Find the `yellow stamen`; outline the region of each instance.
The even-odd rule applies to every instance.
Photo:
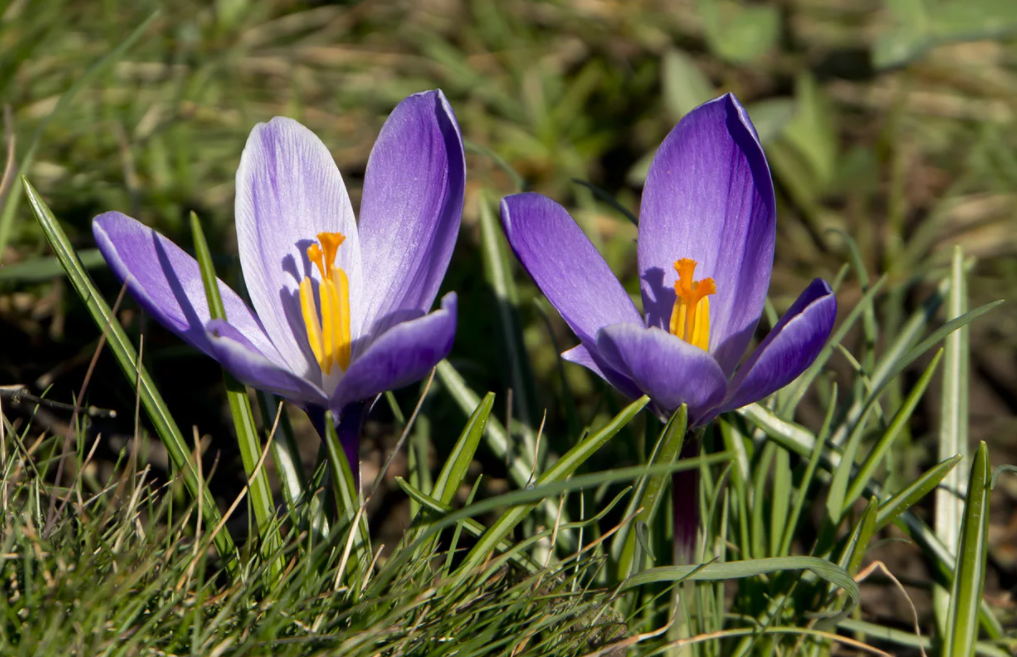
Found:
[[[349,366],[351,355],[351,325],[349,289],[349,282],[346,272],[340,268],[335,268],[332,273],[332,286],[336,293],[335,305],[338,309],[339,318],[338,325],[338,335],[336,355],[339,365],[344,372]]]
[[[322,279],[326,279],[326,266],[323,259],[323,254],[321,249],[317,243],[310,245],[306,251],[309,261],[313,263],[318,269]]]
[[[310,347],[319,365],[323,370],[325,364],[321,330],[310,278],[305,278],[301,283],[299,288],[302,314],[304,321]]]
[[[326,376],[330,375],[333,366],[337,365],[344,371],[349,367],[351,343],[349,287],[348,277],[343,269],[335,266],[334,262],[340,245],[345,241],[345,236],[340,233],[321,233],[317,236],[320,244],[312,244],[307,250],[308,259],[318,268],[322,280],[319,285],[318,298],[321,310],[320,321],[314,300],[311,279],[306,277],[300,284],[301,306],[309,343],[321,370]]]
[[[334,361],[336,342],[336,332],[338,305],[332,281],[326,280],[319,285],[319,296],[321,308],[322,326],[324,349],[324,360],[322,368],[325,375],[329,376]]]
[[[709,297],[702,297],[698,303],[694,313],[694,323],[690,342],[694,345],[704,350],[708,350],[709,346],[710,322],[709,305]]]
[[[708,296],[716,293],[715,281],[710,277],[699,281],[694,281],[694,271],[697,265],[695,260],[684,258],[673,263],[679,279],[674,284],[676,298],[670,321],[670,333],[704,350],[708,350],[710,329],[709,302]]]

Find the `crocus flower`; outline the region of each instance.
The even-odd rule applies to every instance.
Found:
[[[92,222],[95,239],[108,265],[150,315],[250,386],[281,395],[305,409],[320,432],[326,409],[333,412],[346,453],[356,473],[360,425],[365,411],[380,393],[420,380],[450,351],[456,328],[456,294],[443,297],[440,309],[428,314],[446,270],[458,232],[464,196],[465,168],[462,140],[453,111],[440,90],[408,96],[389,116],[374,146],[367,164],[358,226],[343,180],[326,146],[312,132],[294,120],[278,117],[251,130],[236,177],[235,217],[241,266],[253,309],[220,279],[218,283],[227,319],[211,321],[197,261],[159,233],[118,212],[103,213]]]
[[[587,367],[629,397],[650,396],[655,413],[663,419],[687,403],[691,427],[704,425],[717,414],[761,400],[791,382],[814,361],[833,327],[837,302],[827,282],[817,278],[805,290],[746,361],[739,366],[763,310],[773,264],[776,213],[774,191],[766,159],[749,116],[734,96],[729,94],[693,109],[667,136],[651,163],[642,198],[637,249],[643,308],[642,316],[597,250],[561,205],[534,193],[509,196],[502,201],[502,218],[506,235],[519,260],[580,340],[580,345],[561,355],[567,360]],[[694,470],[673,476],[673,535],[675,564],[690,561],[698,527],[697,476]],[[694,452],[691,441],[686,443],[683,456]]]
[[[762,313],[771,274],[775,239],[775,198],[767,162],[748,114],[730,93],[692,110],[667,136],[653,159],[643,191],[639,222],[638,257],[643,309],[642,316],[596,249],[563,207],[540,194],[528,193],[506,197],[501,204],[505,233],[519,260],[580,340],[580,345],[562,354],[565,359],[587,367],[629,397],[650,396],[656,414],[664,419],[684,403],[688,405],[691,426],[701,426],[720,413],[760,400],[792,381],[813,362],[833,327],[837,303],[827,282],[814,279],[748,359],[738,367]]]

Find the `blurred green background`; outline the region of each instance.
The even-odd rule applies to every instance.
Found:
[[[505,326],[485,267],[479,205],[524,188],[548,194],[568,207],[636,296],[635,228],[605,195],[636,215],[644,171],[656,146],[686,111],[721,92],[734,92],[748,108],[766,148],[778,194],[778,243],[770,298],[780,313],[815,275],[831,279],[854,257],[864,264],[868,280],[851,271],[837,292],[843,314],[879,275],[888,276],[878,315],[878,340],[886,342],[945,271],[955,243],[971,258],[970,307],[1015,295],[1017,276],[1017,4],[1011,0],[769,0],[737,3],[718,0],[379,0],[362,2],[14,0],[0,4],[0,96],[4,109],[5,153],[47,198],[111,302],[119,288],[94,251],[89,221],[103,210],[120,209],[190,246],[187,215],[199,213],[225,279],[240,285],[233,220],[234,175],[247,134],[255,123],[279,114],[298,118],[330,147],[357,206],[368,153],[389,110],[409,93],[440,86],[452,102],[467,142],[468,185],[462,233],[444,288],[460,293],[460,331],[451,359],[476,390],[515,391],[513,413],[536,427],[546,407],[551,449],[561,451],[576,428],[618,408],[621,400],[580,367],[561,364],[556,355],[576,341],[517,266],[519,327]],[[19,384],[67,403],[78,393],[100,335],[63,278],[15,185],[9,184],[0,229],[0,384]],[[136,336],[144,333],[144,358],[181,426],[197,425],[226,465],[215,483],[224,499],[233,497],[242,480],[217,366],[141,316],[129,299],[122,304],[121,321]],[[1017,306],[1005,304],[971,328],[971,441],[987,440],[995,463],[1017,462]],[[98,360],[87,402],[120,413],[92,428],[106,437],[99,458],[112,460],[133,433],[134,391],[107,354]],[[989,594],[1005,609],[1017,581],[1017,487],[1004,477],[994,499]],[[892,489],[936,460],[937,386],[932,387],[896,455],[888,483]],[[368,423],[365,478],[369,481],[397,436],[391,410],[382,402]],[[438,456],[451,445],[463,419],[458,408],[438,395],[425,412]],[[907,546],[895,542],[876,552],[904,577],[928,577]],[[396,531],[405,518],[401,494],[393,493],[377,516],[378,531]],[[93,68],[157,9],[161,12],[110,67]],[[628,435],[628,445],[614,446],[613,464],[638,459],[640,436]],[[517,330],[529,355],[527,368],[502,347]],[[43,409],[39,427],[58,430],[68,417]],[[491,490],[506,486],[496,463],[484,463]],[[419,393],[414,387],[397,396],[407,414]],[[297,417],[312,463],[317,441]],[[853,359],[835,355],[832,368],[850,374]],[[821,418],[806,404],[798,420],[815,426]],[[153,442],[148,456],[158,467],[166,462]],[[406,470],[401,459],[389,475]],[[902,391],[890,390],[891,407]]]

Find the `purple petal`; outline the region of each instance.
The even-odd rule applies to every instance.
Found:
[[[210,319],[204,286],[197,261],[164,236],[120,212],[109,212],[96,217],[93,223],[93,233],[98,247],[111,269],[121,281],[127,281],[127,286],[143,308],[161,323],[197,349],[216,357],[204,329]],[[245,336],[253,348],[280,367],[285,367],[284,362],[255,315],[239,296],[219,279],[218,284],[228,321]]]
[[[722,400],[726,389],[726,378],[720,367],[710,354],[656,327],[647,328],[638,325],[625,323],[605,327],[598,333],[597,342],[600,354],[613,368],[629,376],[644,394],[649,396],[658,409],[670,414],[683,403],[688,404],[691,425],[706,412]]]
[[[384,125],[371,153],[366,170],[359,224],[364,267],[370,274],[370,298],[366,300],[365,318],[360,334],[380,335],[385,329],[415,313],[419,315],[431,308],[449,263],[460,225],[465,189],[465,163],[461,136],[453,111],[440,90],[411,95],[395,108]]]
[[[787,385],[811,365],[826,342],[834,325],[837,309],[836,299],[829,285],[821,279],[815,279],[793,304],[746,362],[741,367],[729,387],[731,392],[723,405],[723,411],[736,409],[766,397]]]
[[[547,197],[533,192],[504,197],[501,205],[502,221],[507,238],[518,258],[540,289],[583,343],[589,347],[596,344],[595,337],[600,328],[612,324],[628,322],[642,326],[642,318],[629,297],[598,251],[564,208]]]
[[[710,298],[711,318],[710,351],[729,376],[742,357],[761,314],[771,274],[775,235],[775,205],[773,188],[766,159],[747,114],[734,96],[729,94],[693,109],[667,136],[653,160],[646,181],[641,204],[638,253],[644,308],[648,325],[666,328],[675,298],[673,285],[677,277],[672,263],[684,257],[697,260],[696,279],[714,278],[718,292]]]
[[[442,308],[422,317],[401,323],[391,328],[373,342],[349,367],[332,396],[329,408],[336,409],[356,401],[367,400],[385,391],[400,388],[425,377],[431,369],[449,353],[454,339],[456,327],[456,293],[449,293],[442,299]]]
[[[265,357],[247,338],[243,333],[230,323],[220,320],[211,320],[206,327],[211,355],[222,364],[224,368],[240,381],[255,388],[273,393],[299,403],[313,403],[324,404],[326,400],[324,392],[315,385],[293,374],[282,366]]]
[[[595,353],[596,345],[593,352],[581,344],[561,354],[562,358],[569,362],[584,366],[616,388],[624,395],[632,399],[640,397],[642,393],[636,384],[627,376],[617,371]]]
[[[319,368],[309,347],[299,302],[299,284],[304,277],[320,280],[317,270],[308,260],[306,251],[321,232],[341,232],[347,240],[339,247],[336,265],[344,269],[349,277],[352,323],[354,327],[361,314],[362,293],[359,237],[353,213],[342,178],[327,148],[310,130],[293,120],[277,117],[268,123],[255,126],[248,139],[236,177],[236,224],[240,257],[250,298],[267,332],[292,371],[305,377],[318,376]]]

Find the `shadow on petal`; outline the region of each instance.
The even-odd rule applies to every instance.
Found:
[[[643,272],[642,279],[644,281],[643,310],[647,326],[660,328],[664,330],[668,328],[676,297],[673,286],[664,284],[664,271],[658,267],[653,267]]]

